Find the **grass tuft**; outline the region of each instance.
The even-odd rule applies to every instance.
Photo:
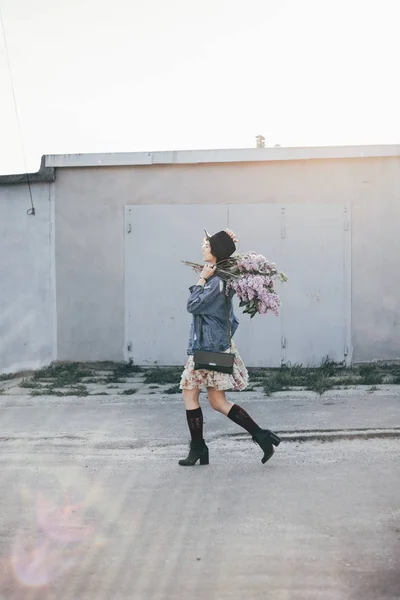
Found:
[[[299,387],[319,393],[321,395],[326,391],[334,388],[339,389],[344,386],[365,385],[377,385],[383,383],[385,379],[385,375],[376,364],[363,365],[350,369],[346,369],[344,364],[332,361],[329,357],[325,357],[321,362],[320,367],[305,367],[300,364],[290,364],[284,365],[279,369],[265,369],[262,383],[265,392],[268,396],[275,392],[289,390]],[[398,366],[392,368],[391,383],[395,382],[400,383],[400,370]]]
[[[175,369],[159,368],[148,370],[145,375],[144,383],[149,384],[173,384],[179,382],[181,377],[182,369]]]
[[[17,376],[18,375],[10,373],[6,373],[4,374],[0,374],[0,381],[6,381],[11,380]]]
[[[321,370],[321,372],[313,373],[309,378],[307,389],[315,392],[321,395],[326,391],[335,387],[335,382]]]
[[[100,382],[106,384],[115,383],[125,383],[126,381],[126,379],[114,374],[112,374],[108,376],[103,380]]]
[[[114,368],[113,371],[115,376],[118,377],[128,377],[128,376],[136,373],[140,373],[143,371],[141,367],[134,365],[132,361],[129,361],[129,362],[117,364]]]
[[[40,383],[32,381],[33,380],[24,380],[20,383],[19,387],[29,389],[42,389],[42,387]]]
[[[64,387],[75,383],[79,383],[83,377],[90,377],[94,375],[94,371],[83,367],[80,363],[63,363],[61,364],[51,365],[37,371],[33,374],[33,378],[35,381],[39,381],[51,379],[55,387]]]
[[[172,387],[167,389],[163,391],[163,393],[168,394],[178,394],[182,393],[182,391],[179,387],[179,385],[175,385],[177,386],[172,386]]]

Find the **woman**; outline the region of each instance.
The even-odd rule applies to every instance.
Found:
[[[269,430],[261,429],[245,410],[226,399],[225,390],[232,389],[239,391],[245,389],[248,384],[248,373],[234,343],[230,347],[226,311],[226,298],[228,301],[228,310],[231,333],[232,337],[238,326],[238,321],[233,312],[232,305],[233,291],[226,297],[224,282],[216,273],[218,262],[227,259],[235,252],[237,239],[233,232],[228,229],[209,236],[207,232],[202,248],[203,259],[206,262],[196,285],[190,287],[190,294],[186,308],[193,316],[189,339],[189,346],[187,352],[189,356],[181,378],[180,387],[183,391],[183,397],[191,439],[189,455],[178,462],[182,466],[194,466],[198,460],[203,465],[209,464],[209,450],[203,438],[203,416],[199,401],[199,395],[202,388],[206,388],[210,404],[213,409],[225,415],[249,432],[264,452],[262,463],[270,459],[274,452],[274,445],[279,446],[280,438]],[[233,375],[204,369],[195,370],[193,356],[194,350],[204,350],[216,352],[231,352],[235,354]]]

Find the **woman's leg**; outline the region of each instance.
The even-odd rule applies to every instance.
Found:
[[[210,404],[214,410],[220,412],[245,429],[252,435],[261,430],[261,429],[250,416],[246,411],[236,404],[234,404],[226,399],[225,392],[214,388],[207,388],[208,396]]]
[[[225,392],[221,390],[217,390],[216,388],[208,387],[207,390],[209,402],[212,408],[217,411],[227,416],[232,408],[234,404],[229,401],[226,398]]]
[[[264,463],[271,458],[274,452],[274,445],[279,445],[280,441],[279,437],[269,430],[261,429],[245,410],[238,405],[230,402],[226,399],[225,392],[211,388],[207,388],[209,402],[213,409],[227,416],[234,422],[248,431],[252,436],[254,441],[262,448],[264,455],[261,460]]]
[[[186,410],[186,415],[191,438],[190,450],[187,458],[179,461],[180,466],[194,466],[199,459],[201,464],[204,465],[209,464],[209,452],[203,438],[203,416],[199,401],[200,389],[191,390],[187,389],[183,389],[183,397]]]
[[[182,390],[183,396],[183,398],[186,410],[191,410],[196,409],[200,407],[199,400],[200,389],[184,389]]]
[[[183,398],[186,410],[186,415],[189,429],[192,441],[203,441],[203,416],[199,401],[200,388],[191,390],[187,389],[183,389]]]

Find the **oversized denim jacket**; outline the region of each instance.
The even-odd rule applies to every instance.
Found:
[[[240,322],[233,313],[232,298],[235,293],[231,290],[228,296],[225,296],[224,282],[216,275],[212,275],[208,280],[204,286],[198,285],[194,285],[189,288],[190,293],[187,304],[187,311],[192,314],[193,318],[190,330],[187,354],[192,356],[195,350],[201,350],[217,352],[223,352],[229,348],[229,339],[226,320],[226,308],[225,297],[227,298],[230,324],[232,338]],[[201,335],[200,334],[200,325],[202,320]]]

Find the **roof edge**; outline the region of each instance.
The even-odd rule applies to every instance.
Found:
[[[71,154],[49,155],[44,157],[46,168],[52,168],[126,166],[177,165],[194,164],[281,161],[331,159],[365,158],[378,157],[391,157],[400,156],[400,145],[361,145],[357,146],[288,147],[259,148],[171,151],[80,154]]]
[[[47,182],[52,182],[56,179],[55,169],[50,166],[46,166],[46,157],[42,156],[40,167],[38,171],[34,173],[29,173],[5,175],[0,175],[0,186],[20,184],[29,184]]]

